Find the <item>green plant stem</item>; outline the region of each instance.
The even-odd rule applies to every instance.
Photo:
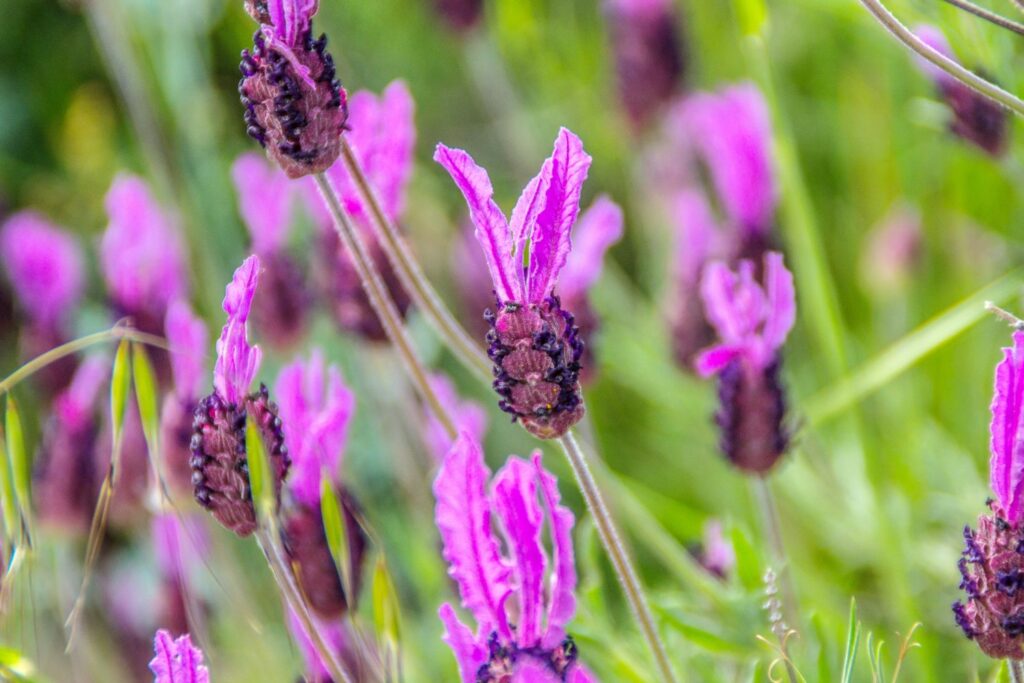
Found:
[[[772,561],[778,568],[778,575],[782,593],[782,611],[790,629],[798,626],[797,617],[799,613],[794,582],[783,539],[777,505],[769,483],[765,476],[753,476],[750,480],[757,501],[764,530],[772,556]]]
[[[956,62],[926,44],[904,25],[878,0],[860,0],[867,10],[895,37],[907,47],[934,65],[965,85],[1019,116],[1024,117],[1024,101],[996,85],[966,69]]]
[[[1018,34],[1024,35],[1024,25],[1020,24],[972,3],[967,0],[943,0],[951,5],[992,23],[1000,27],[1011,31]]]
[[[1024,663],[1019,660],[1008,659],[1007,661],[1010,678],[1013,683],[1024,683]]]
[[[617,529],[587,462],[585,455],[571,431],[559,440],[574,473],[589,510],[595,522],[596,528],[643,635],[653,655],[662,679],[668,683],[673,683],[677,680],[670,663],[666,649],[660,638],[653,616],[637,574],[619,536]]]
[[[352,683],[352,679],[341,664],[335,652],[326,644],[309,611],[294,580],[290,569],[276,540],[277,536],[275,529],[267,529],[262,526],[256,531],[256,539],[264,553],[274,578],[291,610],[296,614],[333,680],[343,683]]]
[[[384,211],[375,189],[369,181],[345,136],[342,136],[342,146],[341,159],[349,175],[353,180],[361,197],[368,208],[380,242],[402,285],[409,293],[415,304],[424,314],[452,351],[465,366],[489,380],[491,376],[490,364],[482,354],[480,346],[457,321],[442,299],[426,277],[400,231]]]
[[[352,224],[342,208],[336,192],[325,174],[319,173],[314,176],[322,196],[334,220],[335,228],[360,276],[363,288],[390,341],[397,351],[420,397],[442,424],[450,437],[454,439],[457,434],[453,420],[431,387],[426,371],[416,353],[401,321],[401,317],[385,286],[359,233]]]

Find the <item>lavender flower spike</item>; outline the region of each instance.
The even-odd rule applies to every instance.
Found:
[[[724,239],[703,192],[695,189],[686,189],[679,192],[673,201],[671,214],[675,224],[675,247],[671,273],[672,283],[667,305],[673,340],[673,348],[677,362],[685,369],[692,370],[699,351],[714,342],[714,333],[706,319],[699,298],[701,277],[707,264],[722,255]]]
[[[716,416],[723,453],[738,467],[747,471],[762,473],[770,469],[788,447],[789,437],[783,423],[785,412],[785,397],[779,378],[781,359],[778,352],[794,323],[796,307],[792,276],[785,267],[781,253],[767,252],[764,262],[764,288],[754,281],[754,262],[741,260],[737,274],[721,263],[714,263],[705,268],[701,291],[707,317],[718,333],[721,343],[704,351],[697,359],[697,370],[702,376],[718,375],[720,407]]]
[[[186,634],[175,639],[165,630],[159,630],[154,639],[155,655],[149,666],[155,675],[154,683],[210,683],[208,668],[203,665],[203,653],[192,645],[190,636]]]
[[[448,171],[465,198],[492,277],[499,313],[484,314],[492,328],[488,334],[489,355],[495,364],[495,389],[501,397],[499,406],[538,438],[559,438],[585,414],[579,384],[580,361],[584,347],[572,315],[563,309],[555,292],[560,272],[567,263],[571,247],[571,230],[578,214],[580,195],[591,161],[578,137],[564,128],[559,131],[552,156],[545,161],[539,174],[527,185],[508,221],[493,199],[493,189],[487,174],[466,152],[438,145],[434,159]],[[522,263],[529,246],[528,264]]]
[[[451,604],[442,605],[439,615],[447,630],[445,638],[457,658],[463,683],[497,683],[507,681],[575,681],[583,683],[593,680],[578,662],[576,646],[565,630],[575,611],[576,570],[571,538],[573,513],[561,505],[556,479],[542,467],[539,450],[527,461],[512,456],[487,489],[488,474],[480,444],[464,431],[452,447],[434,483],[437,521],[450,574],[458,586],[463,605],[477,621],[476,634],[459,621]],[[507,557],[502,551],[491,521],[491,515],[496,515],[506,540]],[[542,539],[546,520],[553,548],[550,570]]]
[[[261,360],[261,351],[247,342],[247,322],[258,279],[260,263],[256,255],[249,257],[235,272],[232,282],[227,286],[223,306],[228,320],[217,343],[217,359],[214,372],[214,392],[200,401],[195,411],[191,449],[192,481],[196,500],[210,511],[225,526],[241,536],[248,536],[256,530],[256,516],[252,501],[245,447],[246,420],[250,415],[261,430],[272,467],[277,493],[287,474],[290,462],[276,405],[270,402],[267,388],[262,385],[257,392],[249,393]]]
[[[324,34],[314,41],[311,20],[318,8],[318,0],[252,0],[246,4],[249,12],[261,25],[255,34],[253,51],[243,50],[240,68],[242,77],[238,87],[248,134],[267,150],[268,155],[276,161],[291,179],[324,171],[332,165],[340,153],[340,137],[347,118],[346,95],[337,78],[333,59],[326,49],[327,40]]]

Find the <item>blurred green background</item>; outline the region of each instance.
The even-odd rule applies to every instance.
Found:
[[[864,628],[853,680],[873,681],[866,639],[884,640],[883,669],[891,672],[903,634],[921,622],[901,676],[910,681],[992,680],[999,668],[959,634],[951,616],[963,524],[973,524],[987,496],[987,427],[993,368],[1008,330],[981,311],[985,298],[1018,309],[1022,167],[1015,138],[1003,160],[993,160],[945,132],[948,113],[906,54],[854,0],[771,0],[764,25],[740,23],[759,1],[675,2],[688,46],[688,88],[706,89],[753,79],[772,95],[782,196],[778,233],[797,278],[800,317],[787,349],[786,377],[798,430],[796,447],[772,478],[798,598],[790,655],[808,681],[839,681],[852,596]],[[418,154],[404,224],[429,274],[454,305],[450,252],[462,219],[462,199],[429,157],[437,140],[468,149],[492,174],[501,206],[509,207],[542,161],[560,124],[577,131],[595,160],[583,202],[605,191],[627,209],[627,230],[593,295],[603,326],[596,341],[600,375],[587,394],[587,434],[615,476],[605,484],[657,607],[677,667],[687,680],[765,680],[776,653],[754,637],[770,636],[761,578],[770,556],[751,486],[718,455],[710,419],[715,390],[678,369],[672,361],[664,313],[672,226],[650,190],[644,162],[659,133],[634,136],[618,106],[606,25],[594,0],[488,0],[483,26],[469,35],[454,34],[436,18],[427,0],[323,1],[316,29],[326,31],[345,87],[378,91],[394,78],[405,78],[417,102]],[[245,135],[236,94],[238,55],[255,28],[239,3],[215,0],[5,0],[0,28],[0,201],[5,210],[34,207],[83,236],[92,249],[105,225],[103,196],[115,172],[141,173],[182,217],[189,239],[195,302],[215,326],[224,284],[249,244],[235,207],[229,163],[254,145]],[[427,483],[431,464],[418,439],[419,417],[392,355],[344,338],[323,318],[311,340],[342,366],[360,401],[344,467],[382,541],[402,600],[404,673],[408,681],[455,680],[454,659],[442,642],[436,608],[455,594],[444,576]],[[208,594],[216,606],[206,653],[214,682],[295,680],[301,668],[280,619],[279,600],[257,549],[216,526]],[[49,681],[131,680],[117,662],[115,643],[97,627],[66,657],[60,626],[73,598],[83,547],[75,541],[44,539],[0,631],[3,644],[19,649]],[[584,659],[605,682],[655,680],[560,451],[548,447],[546,461],[580,518],[576,539],[582,582],[574,632]],[[942,25],[965,64],[983,68],[1012,92],[1021,85],[1021,55],[1011,36],[934,0],[901,0],[892,7],[907,21]],[[875,265],[865,253],[869,231],[901,204],[919,210],[925,239],[907,280],[885,290],[872,286]],[[739,567],[725,584],[702,574],[688,552],[708,518],[722,518],[737,547]],[[490,406],[493,398],[443,352],[421,319],[410,323],[426,358],[455,375],[463,392]],[[487,453],[492,467],[537,445],[492,409]],[[90,303],[77,331],[89,333],[104,326],[102,288],[91,258]],[[271,379],[286,358],[270,357],[260,376]],[[296,252],[309,245],[309,225],[294,236]],[[3,351],[5,373],[16,367],[13,348]]]

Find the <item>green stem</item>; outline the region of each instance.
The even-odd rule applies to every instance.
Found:
[[[621,541],[613,519],[587,463],[586,456],[570,431],[559,440],[574,473],[589,510],[594,520],[599,535],[615,571],[636,620],[651,651],[662,678],[667,683],[673,683],[677,680],[671,666],[666,649],[659,636],[654,618],[637,574]]]
[[[904,25],[878,0],[860,0],[865,7],[889,32],[907,47],[960,82],[1019,116],[1024,116],[1024,101],[996,85],[966,69],[957,63],[926,44]]]
[[[425,369],[415,352],[410,339],[401,321],[401,317],[385,286],[359,233],[349,220],[341,206],[338,196],[326,175],[319,172],[314,177],[326,205],[333,217],[336,231],[360,276],[363,288],[391,343],[395,347],[421,398],[442,424],[450,437],[454,439],[457,433],[453,420],[432,389]]]
[[[377,236],[402,285],[412,297],[414,303],[424,314],[452,351],[465,366],[489,380],[491,376],[490,364],[481,352],[481,348],[458,322],[426,277],[397,227],[384,211],[375,190],[365,174],[346,137],[342,135],[342,146],[341,159],[349,175],[353,180],[364,203],[367,207],[377,229]]]
[[[763,476],[751,477],[751,484],[759,506],[761,519],[772,555],[772,562],[777,567],[782,591],[782,611],[790,628],[797,627],[797,616],[799,612],[797,605],[796,592],[781,530],[781,523],[775,498],[767,479]]]
[[[972,3],[967,0],[944,0],[949,4],[1003,28],[1018,34],[1024,35],[1024,25],[1020,24]]]
[[[1010,678],[1013,683],[1024,683],[1024,663],[1020,660],[1008,659],[1007,661]]]

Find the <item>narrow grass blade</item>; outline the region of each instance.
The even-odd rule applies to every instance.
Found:
[[[848,628],[842,672],[841,683],[850,683],[854,670],[860,638],[860,624],[857,620],[856,615],[856,603],[855,599],[851,598],[851,602]]]
[[[161,456],[159,438],[159,431],[160,422],[157,383],[153,366],[143,345],[138,343],[132,343],[132,367],[135,395],[153,474],[164,500],[169,500],[169,495],[161,469]]]
[[[130,366],[131,360],[129,354],[130,342],[122,340],[119,345],[116,353],[112,371],[111,386],[111,418],[113,441],[118,441],[123,427],[127,398],[131,383],[131,370]]]
[[[247,419],[245,437],[249,479],[253,501],[261,517],[265,520],[274,514],[275,501],[274,484],[270,470],[270,465],[261,433],[257,424],[250,415]]]
[[[4,440],[4,448],[6,455],[0,463],[0,513],[2,513],[2,520],[3,538],[13,542],[20,524],[20,520],[16,504],[16,496],[12,473],[10,465],[11,454],[7,439],[3,439],[4,434],[0,434],[0,439]]]
[[[31,510],[30,499],[31,483],[30,479],[31,465],[28,452],[25,446],[23,428],[17,403],[12,395],[8,394],[5,418],[6,442],[6,450],[12,477],[12,482],[17,506],[23,516],[27,516]]]
[[[321,479],[321,513],[327,542],[336,567],[342,580],[342,584],[347,601],[351,605],[355,603],[356,597],[353,592],[350,549],[346,523],[342,507],[329,476],[325,472]]]
[[[372,595],[374,622],[378,636],[383,641],[397,645],[400,638],[400,612],[396,592],[388,570],[386,561],[383,556],[378,556],[374,570],[372,586]]]

